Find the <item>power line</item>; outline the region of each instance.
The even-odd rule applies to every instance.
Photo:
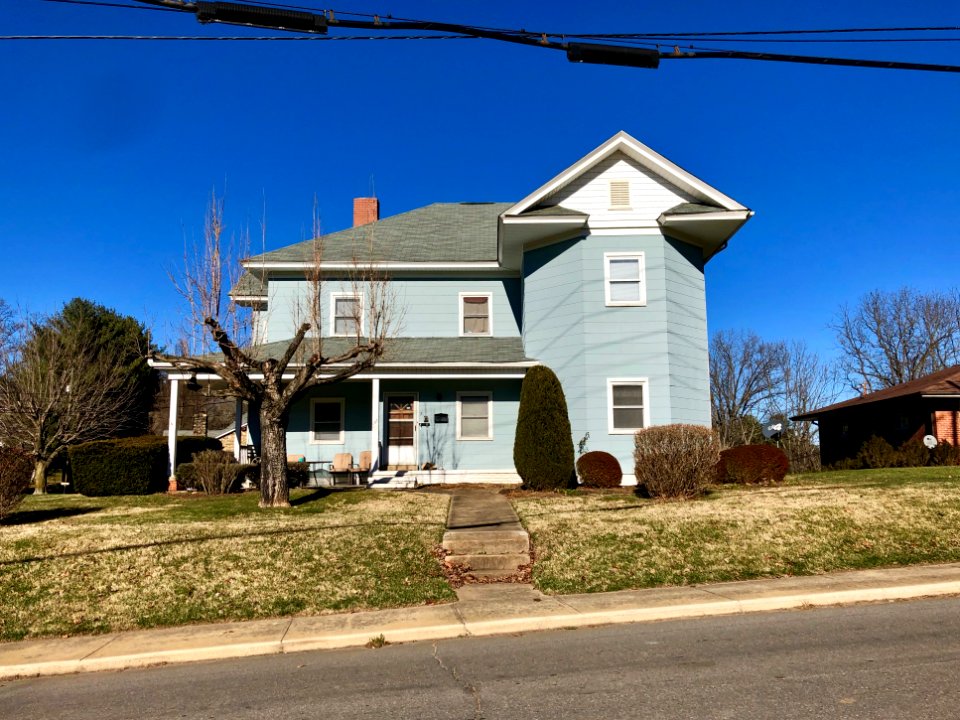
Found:
[[[0,40],[117,40],[142,41],[359,41],[363,40],[378,41],[409,40],[477,40],[475,36],[459,35],[383,36],[220,36],[161,36],[139,35],[0,35]]]
[[[359,40],[388,39],[416,40],[437,37],[447,39],[480,38],[563,51],[571,62],[651,68],[657,68],[661,59],[730,59],[955,73],[960,71],[960,66],[955,65],[801,55],[690,47],[682,51],[676,46],[672,52],[660,52],[660,40],[699,37],[716,40],[747,39],[742,36],[752,36],[869,33],[957,31],[960,27],[935,26],[884,28],[848,28],[754,31],[569,35],[528,32],[524,30],[506,30],[454,23],[417,20],[399,20],[374,15],[372,20],[350,20],[336,17],[335,10],[321,11],[301,5],[288,5],[259,0],[243,3],[212,0],[135,0],[151,7],[193,13],[200,23],[219,23],[323,35],[326,39],[329,26],[380,32],[413,31],[436,33],[429,36],[334,36],[329,39]],[[5,36],[0,39],[188,40],[199,39],[186,36],[118,36]],[[77,4],[105,4],[111,7],[135,7],[131,5],[107,3],[103,0],[54,0]],[[620,40],[621,44],[570,42],[567,38]],[[267,37],[250,37],[243,40],[267,40]],[[935,38],[939,42],[955,41],[949,38]],[[868,38],[874,42],[884,42],[884,38]],[[344,13],[356,17],[371,17],[367,15]],[[239,37],[221,38],[217,40],[239,40]],[[644,48],[640,45],[654,45],[653,49]]]

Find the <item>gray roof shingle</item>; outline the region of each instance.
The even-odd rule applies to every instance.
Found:
[[[520,337],[429,337],[407,338],[388,338],[384,355],[380,358],[379,363],[405,363],[421,365],[430,365],[439,363],[494,364],[532,362],[525,354]],[[335,356],[345,352],[356,343],[353,338],[339,337],[323,338],[322,352],[327,356]],[[256,359],[281,356],[289,344],[289,339],[262,345],[248,351]],[[294,364],[302,362],[304,354],[313,350],[311,341],[307,337],[294,359]],[[217,361],[222,357],[218,355],[203,356],[211,361]]]
[[[499,215],[513,204],[509,203],[436,203],[372,223],[323,236],[322,262],[380,261],[385,262],[477,262],[497,260],[497,228]],[[314,258],[314,241],[309,240],[249,258],[249,262],[312,262]]]

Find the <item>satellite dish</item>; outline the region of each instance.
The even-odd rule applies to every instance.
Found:
[[[936,447],[938,443],[937,438],[932,435],[925,435],[923,438],[923,443],[927,448],[932,449]]]
[[[762,426],[762,433],[765,438],[772,439],[781,435],[784,429],[784,422],[781,420],[777,421],[769,420]]]

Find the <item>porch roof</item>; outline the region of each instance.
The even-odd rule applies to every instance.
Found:
[[[517,337],[404,337],[387,339],[384,353],[377,365],[415,365],[419,366],[456,365],[474,366],[479,365],[498,365],[535,364],[534,360],[526,357],[521,338]],[[342,354],[355,345],[355,339],[344,337],[324,337],[322,341],[323,354],[331,356]],[[290,339],[262,345],[249,351],[256,359],[281,356],[289,344]],[[312,350],[312,342],[307,338],[295,357],[293,363],[302,362],[303,354]]]

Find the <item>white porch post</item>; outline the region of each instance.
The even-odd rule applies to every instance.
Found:
[[[241,398],[237,398],[235,406],[235,422],[234,445],[233,449],[234,455],[234,459],[239,463],[241,455],[243,402]]]
[[[179,381],[175,379],[170,379],[170,401],[168,427],[168,453],[169,461],[168,492],[173,493],[177,492],[177,480],[175,474],[176,462],[178,415],[178,393]]]
[[[380,430],[380,411],[379,406],[380,382],[378,378],[371,379],[372,397],[371,424],[371,448],[373,461],[372,466],[379,469],[380,465],[379,448]]]

